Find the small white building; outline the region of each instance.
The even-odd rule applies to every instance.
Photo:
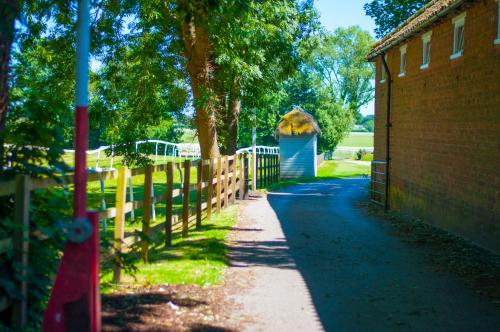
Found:
[[[317,175],[317,136],[320,132],[319,126],[313,116],[302,109],[296,106],[292,111],[283,116],[279,123],[276,132],[276,136],[279,141],[280,153],[280,164],[281,178],[314,177]]]

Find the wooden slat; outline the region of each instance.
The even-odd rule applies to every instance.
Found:
[[[191,164],[190,160],[185,160],[184,163],[184,177],[183,200],[183,220],[182,237],[187,237],[188,235],[188,226],[189,212],[189,208],[190,178],[190,172]]]
[[[14,261],[20,268],[20,272],[21,276],[16,284],[22,298],[13,300],[12,306],[13,306],[12,316],[13,320],[13,326],[17,329],[22,330],[27,323],[28,315],[28,291],[27,276],[28,268],[29,246],[30,218],[30,180],[29,176],[24,175],[16,176],[15,182],[16,192],[15,191],[14,221],[17,226],[15,230],[12,240],[14,252]]]
[[[206,174],[208,175],[206,191],[206,198],[207,202],[212,202],[213,194],[213,174],[214,176],[213,167],[214,164],[213,159],[210,159],[208,165],[206,166],[207,168]],[[210,219],[212,214],[212,204],[208,204],[207,207],[207,218]]]
[[[229,192],[228,194],[229,188],[229,158],[226,157],[225,159],[224,168],[224,178],[223,182],[224,186],[224,197],[223,195],[224,200],[223,204],[224,208],[227,208],[229,204]]]
[[[166,205],[166,211],[165,234],[165,246],[172,246],[172,235],[173,215],[172,211],[173,199],[173,163],[169,162],[167,165],[166,199],[165,201]]]
[[[237,155],[234,155],[232,160],[231,167],[231,191],[232,192],[231,199],[231,204],[235,204],[236,182],[236,173],[237,159]]]
[[[244,159],[243,155],[240,155],[239,163],[240,167],[239,174],[240,183],[239,195],[239,199],[242,200],[244,199],[244,181],[242,181],[240,180],[244,178]]]
[[[147,239],[150,235],[150,224],[152,212],[152,182],[153,166],[149,165],[145,167],[144,180],[144,186],[143,205],[142,232]],[[143,261],[147,263],[149,261],[148,257],[149,247],[149,241],[143,238],[141,246],[141,253]]]
[[[196,211],[196,225],[197,227],[201,226],[202,212],[202,196],[203,184],[202,180],[203,178],[202,174],[203,172],[203,168],[202,163],[198,163],[197,168],[197,180]]]
[[[222,204],[221,200],[222,182],[221,177],[222,179],[222,158],[219,156],[217,159],[217,175],[216,194],[216,212],[220,214]]]
[[[126,183],[129,173],[128,167],[123,167],[118,170],[118,177],[115,201],[116,203],[116,209],[114,233],[114,244],[115,254],[118,255],[122,252],[122,245],[124,238],[125,209],[126,197]],[[121,268],[120,264],[116,261],[113,267],[113,281],[118,284],[121,280]]]

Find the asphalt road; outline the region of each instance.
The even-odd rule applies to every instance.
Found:
[[[367,179],[343,179],[292,186],[253,200],[242,209],[239,226],[241,233],[230,248],[231,270],[242,278],[248,277],[249,285],[233,296],[240,307],[232,316],[252,318],[241,329],[251,331],[313,331],[317,330],[338,331],[500,331],[500,315],[497,307],[488,300],[467,287],[462,281],[450,275],[433,269],[419,250],[390,233],[390,226],[366,214],[357,203],[367,200]]]

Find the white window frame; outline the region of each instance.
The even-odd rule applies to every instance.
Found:
[[[465,39],[465,24],[466,12],[463,12],[463,13],[457,16],[452,20],[453,28],[453,49],[450,58],[452,60],[456,59],[462,56],[464,51],[464,45],[465,41],[463,39],[462,47],[463,48],[459,50],[457,49],[458,41],[458,36],[457,31],[460,27],[461,28],[463,29],[462,38]]]
[[[496,39],[494,40],[494,44],[500,45],[500,0],[497,0],[497,30]]]
[[[419,69],[425,69],[429,68],[430,60],[431,60],[432,42],[431,44],[432,31],[430,31],[422,35],[422,64]],[[426,45],[429,44],[428,60],[427,58]]]
[[[384,83],[386,79],[386,72],[384,64],[384,61],[382,61],[381,64],[381,78],[379,82],[380,83]],[[385,62],[387,62],[387,54],[384,55]]]
[[[398,77],[404,77],[406,73],[407,59],[407,46],[406,44],[400,47],[400,71]]]

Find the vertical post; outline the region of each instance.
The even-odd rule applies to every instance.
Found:
[[[86,153],[88,145],[88,98],[89,60],[90,38],[89,11],[89,0],[79,0],[78,5],[77,37],[76,50],[76,76],[75,99],[76,110],[75,115],[75,160],[74,183],[74,218],[82,219],[86,219],[87,215],[86,207],[87,205],[86,186],[87,182],[86,163]]]
[[[203,176],[202,177],[203,169],[203,160],[199,158],[197,166],[197,187],[196,208],[196,227],[201,227],[202,211],[202,188],[203,180],[202,182]]]
[[[248,184],[249,176],[249,160],[247,156],[245,156],[244,161],[244,176],[243,180],[244,184],[244,190],[243,199],[246,199],[248,196],[249,187],[248,189],[249,182]]]
[[[115,264],[113,268],[113,282],[118,283],[121,281],[121,266],[119,257],[122,251],[122,246],[124,235],[125,212],[126,198],[126,180],[128,175],[128,171],[127,167],[123,167],[118,169],[118,174],[116,194],[115,200],[116,208],[116,212],[114,230],[114,245],[115,253],[118,257],[115,258]]]
[[[182,225],[182,237],[188,237],[189,217],[189,198],[190,188],[190,175],[191,161],[188,159],[184,161],[184,177],[183,198],[183,202]]]
[[[213,172],[214,166],[214,160],[211,158],[209,161],[207,173],[208,175],[206,191],[207,207],[207,219],[210,219],[212,214],[212,208],[213,188],[213,180],[214,170]]]
[[[233,158],[231,166],[231,187],[232,191],[231,198],[231,204],[235,204],[236,192],[236,183],[237,175],[236,177],[237,167],[237,157],[239,157],[235,154],[234,156],[233,154]]]
[[[227,208],[229,204],[229,179],[230,181],[229,172],[229,156],[227,156],[225,157],[224,176],[224,208]]]
[[[257,163],[256,142],[256,128],[255,124],[257,123],[256,110],[255,108],[254,111],[254,115],[253,113],[254,119],[254,126],[252,129],[252,190],[256,192],[257,186]]]
[[[244,183],[244,160],[245,156],[244,154],[240,154],[239,157],[239,199],[242,200],[244,199],[244,188],[245,190]]]
[[[173,179],[174,175],[173,162],[168,162],[167,165],[166,176],[167,174],[166,189],[166,211],[165,234],[165,246],[172,246],[172,219],[173,215],[172,211],[173,205]]]
[[[262,188],[264,186],[263,181],[263,155],[261,154],[259,154],[257,158],[258,158],[258,174],[259,172],[258,179],[258,188]]]
[[[128,177],[129,187],[129,201],[133,202],[134,201],[133,182],[132,176],[130,176]],[[132,208],[132,210],[130,214],[130,219],[131,221],[135,221],[135,212]]]
[[[27,323],[28,297],[27,271],[28,267],[29,249],[29,229],[30,185],[30,180],[29,176],[23,175],[18,175],[15,180],[15,194],[14,219],[15,223],[18,227],[15,230],[13,238],[14,258],[14,262],[19,263],[20,273],[20,277],[17,285],[20,292],[21,298],[14,300],[12,314],[14,328],[15,327],[20,330],[24,328]]]
[[[220,214],[221,208],[221,202],[222,176],[222,159],[220,155],[217,160],[217,174],[216,193],[216,212]]]
[[[266,154],[264,155],[263,156],[263,172],[264,174],[263,179],[264,183],[263,186],[266,187],[267,187],[268,183],[268,155]]]
[[[153,165],[147,165],[145,169],[144,180],[144,186],[143,207],[142,230],[143,234],[146,238],[142,240],[141,247],[141,251],[142,257],[144,262],[148,263],[148,257],[149,241],[148,239],[150,235],[151,206],[151,198],[152,190],[151,192],[152,184],[152,175]]]

